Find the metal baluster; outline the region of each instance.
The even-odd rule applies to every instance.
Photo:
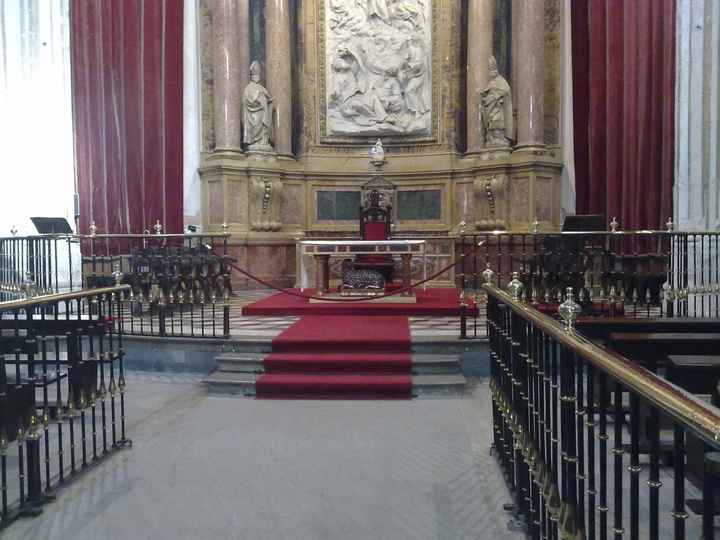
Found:
[[[585,407],[584,376],[584,368],[583,361],[580,356],[576,355],[576,427],[575,431],[577,436],[576,460],[577,474],[577,517],[576,515],[577,526],[579,530],[585,530],[585,456],[584,444],[585,424],[584,417],[587,413],[587,408]]]
[[[40,306],[40,335],[38,338],[41,344],[42,380],[43,409],[42,420],[43,424],[45,457],[44,461],[45,465],[46,491],[50,492],[50,477],[50,448],[49,425],[48,381],[47,335],[46,314],[47,306]]]
[[[113,313],[107,308],[107,315],[104,315],[103,307],[107,304],[109,308],[112,297],[112,294],[104,297],[102,302],[99,303],[98,320],[101,326],[98,334],[99,362],[99,371],[100,381],[98,395],[100,399],[101,424],[102,430],[102,452],[104,456],[108,452],[107,443],[107,428],[106,407],[107,389],[105,383],[105,365],[109,353],[105,349],[105,333],[108,332],[108,328],[113,324]]]
[[[659,429],[660,421],[659,411],[655,406],[651,406],[648,422],[648,431],[650,450],[650,461],[649,478],[647,482],[649,489],[649,536],[650,540],[659,540],[659,489],[662,484],[659,479],[660,466],[659,465],[660,443],[660,433]]]
[[[4,427],[0,427],[0,484],[2,508],[2,525],[6,524],[8,520],[8,498],[7,493],[8,489],[7,476],[7,455],[9,443],[9,437]],[[7,410],[8,406],[8,399],[7,395],[8,389],[6,371],[6,364],[4,355],[0,355],[0,405],[2,405],[3,410]]]
[[[685,540],[685,521],[688,516],[685,510],[685,437],[684,428],[679,425],[675,425],[674,430],[674,509],[672,513],[674,521],[675,540]]]
[[[609,403],[609,394],[607,374],[600,370],[599,377],[600,407],[599,410],[599,432],[598,436],[599,442],[600,491],[598,512],[600,512],[599,537],[602,540],[606,540],[608,531],[608,510],[609,512],[607,497],[607,443],[608,439],[607,428],[607,411]]]
[[[59,482],[62,483],[64,479],[63,433],[63,412],[61,376],[60,341],[60,337],[56,334],[54,337],[55,361],[56,393],[56,416],[58,447],[58,474]],[[57,309],[56,320],[59,320],[59,304],[56,304]]]
[[[613,531],[616,540],[621,540],[624,532],[623,525],[623,455],[624,451],[622,447],[622,428],[624,421],[624,414],[622,404],[622,388],[619,382],[616,381],[614,391],[614,405],[613,412],[614,434],[614,447],[611,451],[614,455],[614,524]]]
[[[595,384],[594,379],[595,369],[592,364],[587,363],[587,401],[585,419],[585,424],[587,428],[587,462],[588,466],[587,477],[588,483],[587,492],[588,510],[587,514],[588,518],[587,535],[588,540],[596,540],[596,495],[595,472],[595,411],[596,407],[595,396]]]
[[[559,449],[558,445],[559,441],[559,424],[558,411],[560,406],[558,377],[559,369],[558,365],[559,361],[559,356],[558,345],[556,341],[550,340],[551,366],[551,382],[550,384],[552,392],[551,404],[552,424],[551,444],[552,446],[552,467],[555,489],[560,485]],[[552,538],[558,538],[559,533],[558,526],[557,515],[551,515],[551,522]]]
[[[639,540],[639,475],[642,469],[639,464],[639,433],[640,415],[639,396],[634,392],[630,392],[630,465],[628,469],[631,474],[630,477],[630,534],[631,540]]]

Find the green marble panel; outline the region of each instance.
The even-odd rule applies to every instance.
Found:
[[[442,212],[442,194],[441,190],[405,190],[397,192],[398,202],[398,218],[401,220],[440,220]]]
[[[317,191],[317,221],[354,220],[359,220],[360,191]]]

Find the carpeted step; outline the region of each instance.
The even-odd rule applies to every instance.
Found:
[[[354,373],[358,374],[387,373],[411,373],[412,359],[410,353],[352,353],[320,352],[318,353],[274,353],[265,358],[263,363],[266,372],[275,373],[306,373],[310,374],[321,373]]]
[[[412,380],[409,375],[391,374],[370,375],[362,374],[264,374],[256,380],[256,398],[271,399],[275,398],[286,399],[410,399],[412,395]]]
[[[303,317],[272,340],[273,353],[285,352],[292,353],[322,352],[370,352],[393,353],[410,352],[411,342],[408,319],[403,316],[357,316],[349,315],[340,317],[317,315]]]

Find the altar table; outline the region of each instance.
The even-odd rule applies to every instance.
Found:
[[[304,255],[312,255],[316,262],[316,294],[322,295],[328,292],[329,286],[329,261],[331,257],[338,258],[347,258],[357,255],[375,254],[388,255],[400,255],[402,262],[402,288],[408,288],[411,284],[411,260],[414,255],[423,257],[423,281],[427,276],[426,240],[411,240],[315,240],[305,240],[299,241],[300,266],[301,277],[305,276],[304,269]],[[409,290],[402,294],[411,295]],[[302,283],[301,289],[305,287]]]

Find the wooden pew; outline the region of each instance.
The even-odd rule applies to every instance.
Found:
[[[720,355],[699,355],[689,354],[687,355],[668,355],[665,376],[671,382],[694,394],[710,395],[715,391],[717,384],[720,379]]]
[[[668,355],[712,355],[720,351],[720,333],[693,333],[667,332],[663,333],[625,332],[611,332],[608,336],[606,346],[637,362],[653,372],[657,372],[658,365],[666,365]]]
[[[652,333],[720,333],[720,320],[716,318],[642,318],[620,317],[580,317],[576,322],[576,329],[590,339],[605,341],[611,333],[629,333],[633,332]]]

